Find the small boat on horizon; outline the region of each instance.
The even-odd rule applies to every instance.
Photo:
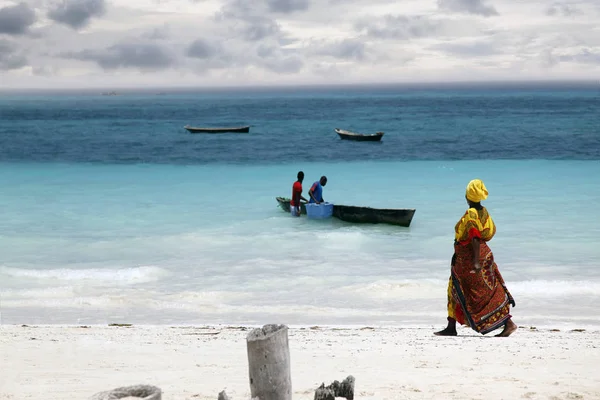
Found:
[[[192,133],[248,133],[251,126],[227,127],[192,127],[187,125],[183,128]]]
[[[357,133],[337,128],[335,128],[335,132],[339,135],[340,138],[344,140],[363,141],[381,141],[381,140],[385,132],[377,132],[374,134],[365,134]]]
[[[381,209],[366,207],[338,205],[334,204],[332,216],[346,222],[355,223],[365,223],[376,224],[380,223],[406,227],[409,227],[416,211],[415,209]],[[285,211],[290,212],[290,198],[276,197],[279,206]],[[301,203],[301,214],[306,216],[306,207]]]

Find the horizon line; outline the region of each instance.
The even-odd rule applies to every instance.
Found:
[[[146,85],[134,86],[115,86],[107,85],[103,87],[96,86],[60,87],[0,88],[0,93],[37,92],[81,92],[100,91],[104,93],[133,91],[134,92],[163,91],[186,91],[190,92],[199,91],[234,91],[292,89],[307,89],[356,88],[409,88],[413,87],[420,88],[442,87],[446,88],[457,87],[480,86],[497,87],[506,85],[535,86],[539,87],[544,85],[551,86],[573,86],[592,85],[600,89],[600,80],[588,79],[557,79],[521,80],[517,79],[511,80],[474,80],[440,81],[389,82],[362,82],[340,83],[301,83],[295,84],[283,83],[279,84],[221,85],[164,85],[150,86]]]

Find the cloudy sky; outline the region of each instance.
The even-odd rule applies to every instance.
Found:
[[[0,0],[0,88],[53,87],[196,86],[440,81],[531,79],[600,79],[600,0],[563,1],[541,0],[30,0],[22,1]]]

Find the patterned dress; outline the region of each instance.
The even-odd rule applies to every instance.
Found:
[[[494,260],[493,254],[487,243],[496,234],[496,226],[484,206],[479,209],[469,208],[455,226],[455,253],[452,260],[451,276],[448,287],[448,315],[459,323],[465,325],[482,334],[486,334],[501,327],[511,318],[510,311],[510,304],[514,305],[514,301],[506,286]],[[473,238],[480,238],[480,252],[479,261],[481,270],[475,273],[470,273],[474,268],[472,242]]]

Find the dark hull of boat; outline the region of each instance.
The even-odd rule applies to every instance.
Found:
[[[383,132],[379,132],[374,134],[363,134],[351,132],[336,128],[335,131],[341,139],[345,140],[360,141],[381,141],[384,134]]]
[[[340,205],[334,205],[333,212],[333,216],[343,221],[354,223],[367,223],[376,224],[380,223],[400,226],[409,227],[413,218],[416,209],[378,209],[367,207],[348,206]]]
[[[248,133],[250,128],[249,126],[237,127],[212,128],[201,128],[185,126],[184,128],[191,133],[210,133],[214,134],[221,133]]]
[[[363,207],[339,205],[334,205],[333,210],[333,217],[337,218],[343,221],[352,223],[389,224],[398,226],[409,227],[411,223],[416,209],[379,209],[367,207]],[[276,199],[280,207],[286,212],[290,212],[290,198],[277,197]],[[303,204],[301,207],[301,214],[306,214],[306,210]]]
[[[361,141],[381,141],[383,135],[349,135],[338,133],[339,137],[344,140]]]

